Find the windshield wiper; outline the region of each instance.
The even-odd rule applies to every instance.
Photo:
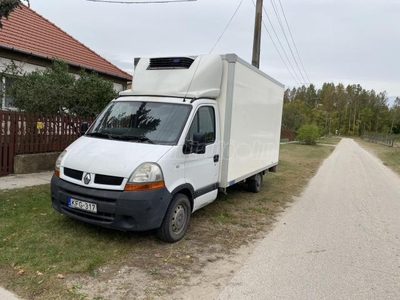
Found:
[[[150,144],[155,144],[155,142],[150,139],[149,138],[145,136],[127,135],[123,135],[119,136],[115,136],[114,138],[116,139],[128,141],[135,141],[146,142]]]
[[[96,137],[110,139],[114,139],[115,137],[103,132],[92,132],[84,134],[87,136],[91,136]]]

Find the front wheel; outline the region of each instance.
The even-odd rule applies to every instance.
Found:
[[[162,240],[167,242],[172,243],[176,242],[183,238],[187,230],[190,221],[191,213],[191,207],[190,202],[187,196],[183,194],[176,194],[173,198],[169,206],[161,226],[157,231],[158,237]]]

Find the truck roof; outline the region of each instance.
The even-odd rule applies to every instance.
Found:
[[[136,67],[132,83],[132,89],[120,93],[120,95],[129,95],[136,96],[141,95],[164,96],[187,98],[217,98],[220,92],[223,70],[222,59],[220,55],[214,54],[209,55],[178,57],[146,58],[141,58]]]

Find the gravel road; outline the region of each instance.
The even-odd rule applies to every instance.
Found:
[[[400,178],[386,167],[377,158],[366,151],[351,139],[343,139],[332,154],[323,164],[301,197],[284,214],[275,227],[259,245],[251,256],[231,280],[219,296],[219,300],[269,299],[400,299]]]

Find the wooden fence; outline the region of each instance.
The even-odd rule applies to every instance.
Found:
[[[393,147],[395,143],[394,144],[394,139],[393,137],[389,135],[379,134],[370,134],[368,135],[364,135],[362,138],[365,140],[376,143],[391,147]]]
[[[296,137],[296,133],[295,131],[287,130],[281,130],[281,139],[288,139],[290,141],[294,141]]]
[[[7,175],[13,173],[14,155],[23,154],[39,153],[61,151],[79,137],[80,126],[83,121],[91,123],[94,119],[75,116],[48,116],[8,111],[0,111],[0,176]]]

